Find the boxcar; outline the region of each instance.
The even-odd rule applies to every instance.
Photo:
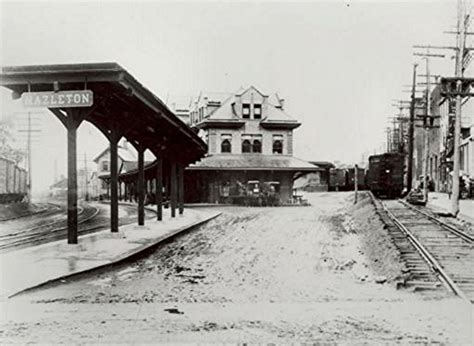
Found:
[[[338,168],[331,168],[329,172],[329,190],[332,191],[340,191],[347,190],[347,171],[346,169]]]
[[[374,155],[369,157],[369,168],[367,174],[366,180],[369,188],[376,196],[392,198],[395,198],[400,196],[403,190],[404,184],[404,155],[397,153],[386,153],[379,155]]]
[[[22,168],[18,167],[15,162],[9,159],[0,156],[0,203],[21,202],[24,198],[27,192],[27,175],[26,171]]]
[[[366,170],[363,168],[359,168],[357,169],[358,189],[361,190],[365,190],[366,188],[366,181],[365,183],[366,177]],[[347,181],[346,186],[347,190],[354,190],[354,185],[355,181],[354,176],[355,168],[351,168],[347,169]]]

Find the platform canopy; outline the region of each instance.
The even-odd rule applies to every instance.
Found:
[[[204,156],[207,150],[206,144],[185,124],[175,116],[173,112],[156,96],[142,85],[129,73],[117,63],[91,63],[85,64],[47,65],[3,67],[0,76],[0,85],[12,90],[14,98],[21,98],[23,93],[54,92],[89,90],[93,95],[93,102],[83,120],[93,123],[107,138],[114,129],[119,136],[124,137],[135,146],[141,146],[152,151],[155,155],[164,158],[171,158],[175,161],[187,164],[195,161]],[[60,107],[49,109],[60,118],[62,111]]]
[[[211,155],[204,158],[198,162],[189,166],[187,169],[196,171],[207,170],[222,170],[220,171],[229,170],[266,171],[283,171],[306,172],[311,172],[322,171],[323,169],[311,163],[292,156],[282,155],[274,155],[252,154],[244,153],[246,154],[227,154]]]

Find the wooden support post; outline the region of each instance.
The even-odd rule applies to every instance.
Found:
[[[137,190],[138,196],[138,225],[143,226],[144,224],[144,151],[145,149],[141,143],[138,147],[138,192]]]
[[[179,215],[182,215],[184,211],[184,167],[181,163],[177,166],[178,170],[178,205]]]
[[[91,111],[90,109],[67,108],[65,114],[57,108],[50,108],[49,110],[56,115],[66,128],[67,129],[68,163],[67,171],[68,175],[68,193],[67,204],[68,212],[67,217],[68,233],[67,244],[78,244],[78,226],[77,203],[78,196],[77,191],[77,130],[83,120]]]
[[[181,163],[178,166],[178,205],[179,215],[183,215],[184,209],[184,167]]]
[[[67,203],[68,211],[68,244],[78,244],[78,233],[77,235],[78,227],[77,202],[77,168],[76,164],[77,156],[77,127],[73,123],[72,119],[68,119],[67,137],[68,153],[68,164],[67,168],[68,176],[68,199]]]
[[[354,171],[354,193],[355,191],[354,200],[354,204],[357,204],[358,200],[358,166],[356,163]]]
[[[118,232],[118,141],[120,137],[117,129],[113,129],[110,134],[109,138],[110,144],[110,183],[111,199],[110,204],[111,228],[111,232]]]
[[[157,210],[157,220],[160,221],[162,220],[163,210],[162,206],[163,196],[163,162],[162,158],[157,158],[156,183],[155,181],[155,198]]]
[[[176,216],[177,196],[177,166],[175,162],[171,162],[171,179],[170,183],[171,183],[170,189],[171,197],[170,195],[171,209],[171,217],[175,217]]]

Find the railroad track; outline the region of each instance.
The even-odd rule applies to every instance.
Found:
[[[405,285],[419,287],[426,289],[434,289],[440,286],[436,281],[440,282],[453,293],[474,304],[474,244],[472,236],[454,227],[439,220],[420,208],[416,208],[400,200],[379,201],[388,216],[397,227],[390,229],[395,244],[399,247],[402,257],[406,261],[409,272]]]
[[[4,253],[4,250],[14,249],[26,247],[60,239],[66,234],[67,228],[66,220],[62,217],[61,219],[52,220],[24,230],[3,235],[0,236],[0,251]],[[78,232],[80,234],[87,234],[99,228],[99,226],[87,227],[82,226],[90,222],[101,212],[98,208],[91,206],[84,207],[80,206],[78,214],[79,217],[78,222],[79,227]]]
[[[15,220],[20,219],[24,219],[34,217],[39,214],[48,215],[56,213],[62,209],[62,207],[55,203],[47,202],[45,203],[37,203],[37,205],[43,205],[44,207],[32,213],[28,213],[6,218],[0,218],[0,222],[6,222]]]
[[[61,219],[48,222],[20,232],[14,232],[0,237],[0,252],[6,252],[63,239],[67,237],[67,221],[63,218]],[[85,235],[105,228],[109,225],[109,221],[108,217],[99,215],[100,209],[90,205],[80,209],[78,224],[78,235]],[[136,217],[129,217],[120,220],[119,225],[129,224],[135,221]],[[146,219],[154,218],[157,215],[148,210],[148,215]],[[129,206],[134,212],[137,206]]]

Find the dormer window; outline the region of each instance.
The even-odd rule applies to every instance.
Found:
[[[102,171],[107,172],[109,171],[109,161],[102,161]]]
[[[262,105],[260,104],[255,104],[253,105],[254,109],[254,119],[261,119],[262,117]]]
[[[273,143],[273,153],[276,154],[282,154],[283,152],[283,144],[281,140],[275,140]]]
[[[250,104],[248,104],[244,103],[243,105],[242,103],[242,117],[245,119],[250,119]]]
[[[273,142],[272,153],[275,154],[283,154],[283,136],[281,135],[274,135],[273,138]]]

